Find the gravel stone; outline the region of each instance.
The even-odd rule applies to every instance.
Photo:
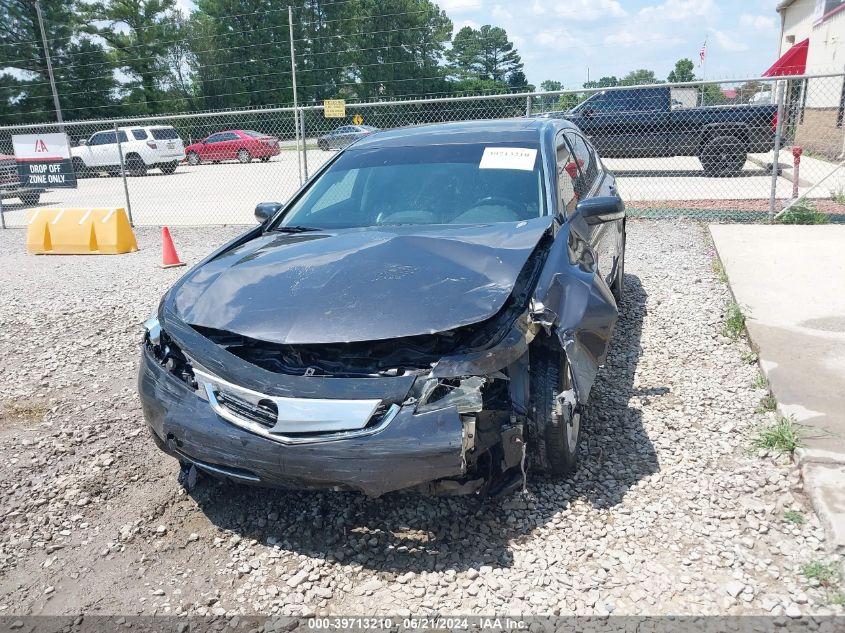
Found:
[[[746,342],[724,338],[721,323],[730,292],[712,274],[712,253],[705,226],[690,220],[628,220],[625,299],[606,366],[599,372],[582,425],[581,467],[572,478],[559,480],[529,475],[528,492],[479,506],[474,499],[393,494],[374,500],[352,493],[263,490],[224,484],[200,475],[189,492],[177,482],[178,464],[155,448],[145,428],[136,389],[141,323],[156,307],[162,294],[185,270],[159,268],[160,230],[137,228],[140,252],[121,256],[73,257],[26,255],[23,230],[0,230],[0,506],[0,582],[7,614],[44,612],[44,587],[61,587],[61,600],[46,601],[55,615],[99,612],[193,616],[360,614],[505,613],[731,615],[770,614],[786,619],[812,613],[845,614],[841,605],[826,604],[825,587],[812,585],[799,573],[803,565],[822,557],[841,567],[843,557],[827,554],[823,531],[802,493],[799,475],[787,457],[753,449],[756,430],[774,418],[756,412],[762,392],[752,386],[758,371]],[[180,257],[191,265],[244,229],[231,227],[171,228]],[[785,510],[799,510],[807,520],[799,526],[783,521]]]

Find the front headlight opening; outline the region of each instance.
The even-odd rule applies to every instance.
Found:
[[[469,413],[481,411],[483,404],[483,398],[482,389],[488,380],[483,377],[474,376],[463,378],[428,378],[422,387],[415,412],[420,413],[452,407],[456,408],[459,413]]]

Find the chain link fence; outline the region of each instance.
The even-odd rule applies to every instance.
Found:
[[[631,214],[652,217],[688,216],[703,219],[765,221],[797,195],[805,197],[834,220],[845,218],[845,171],[841,170],[845,143],[845,85],[842,74],[615,87],[542,93],[495,95],[347,104],[345,118],[326,118],[323,107],[275,108],[114,120],[84,121],[0,128],[0,154],[12,155],[12,135],[64,131],[69,137],[78,184],[76,189],[19,190],[13,156],[0,157],[0,192],[5,226],[25,226],[27,209],[42,207],[127,207],[135,225],[252,224],[255,204],[266,201],[285,201],[339,149],[374,130],[441,122],[523,117],[570,118],[590,138],[607,167],[617,175],[619,190]],[[794,154],[800,154],[800,166],[796,168]]]

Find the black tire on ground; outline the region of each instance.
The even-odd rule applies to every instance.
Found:
[[[714,177],[736,176],[741,172],[747,158],[747,153],[745,143],[735,136],[725,135],[710,138],[700,151],[699,159],[706,174]]]
[[[178,163],[177,161],[173,161],[166,163],[160,164],[159,167],[162,173],[166,175],[172,174],[176,171]]]
[[[329,149],[327,141],[321,139],[319,140],[318,141],[318,148],[323,151],[328,151]]]
[[[147,172],[147,167],[143,160],[138,155],[130,155],[127,159],[127,165],[129,176],[145,176]]]
[[[190,165],[195,166],[201,164],[201,157],[195,152],[189,152],[187,155],[187,161]]]
[[[558,398],[559,394],[566,392],[572,393],[571,376],[567,360],[564,354],[553,346],[540,342],[530,347],[530,373],[532,412],[529,422],[529,453],[532,457],[531,462],[541,471],[560,476],[572,475],[577,467],[578,448],[580,440],[581,408],[573,398]]]
[[[20,199],[23,204],[33,206],[39,203],[41,193],[26,193],[20,195]]]
[[[626,235],[624,228],[623,229],[623,241],[621,253],[616,272],[611,289],[617,304],[617,309],[621,308],[621,304],[624,291],[624,273],[625,257]]]
[[[251,162],[252,158],[250,153],[247,149],[243,148],[237,151],[237,158],[239,162],[245,164]]]
[[[268,162],[270,159],[270,157],[265,157],[267,156],[260,158],[261,162]]]
[[[77,178],[83,178],[87,177],[91,175],[83,160],[78,157],[74,157],[72,161],[72,165]]]

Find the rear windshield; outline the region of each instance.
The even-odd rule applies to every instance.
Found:
[[[280,220],[280,226],[305,226],[315,228],[344,228],[412,224],[479,224],[528,220],[546,214],[543,196],[541,162],[537,143],[492,143],[488,144],[456,144],[403,147],[350,149],[343,153],[309,188]]]
[[[179,139],[178,135],[174,128],[153,128],[151,131],[152,135],[155,140],[164,140]]]

